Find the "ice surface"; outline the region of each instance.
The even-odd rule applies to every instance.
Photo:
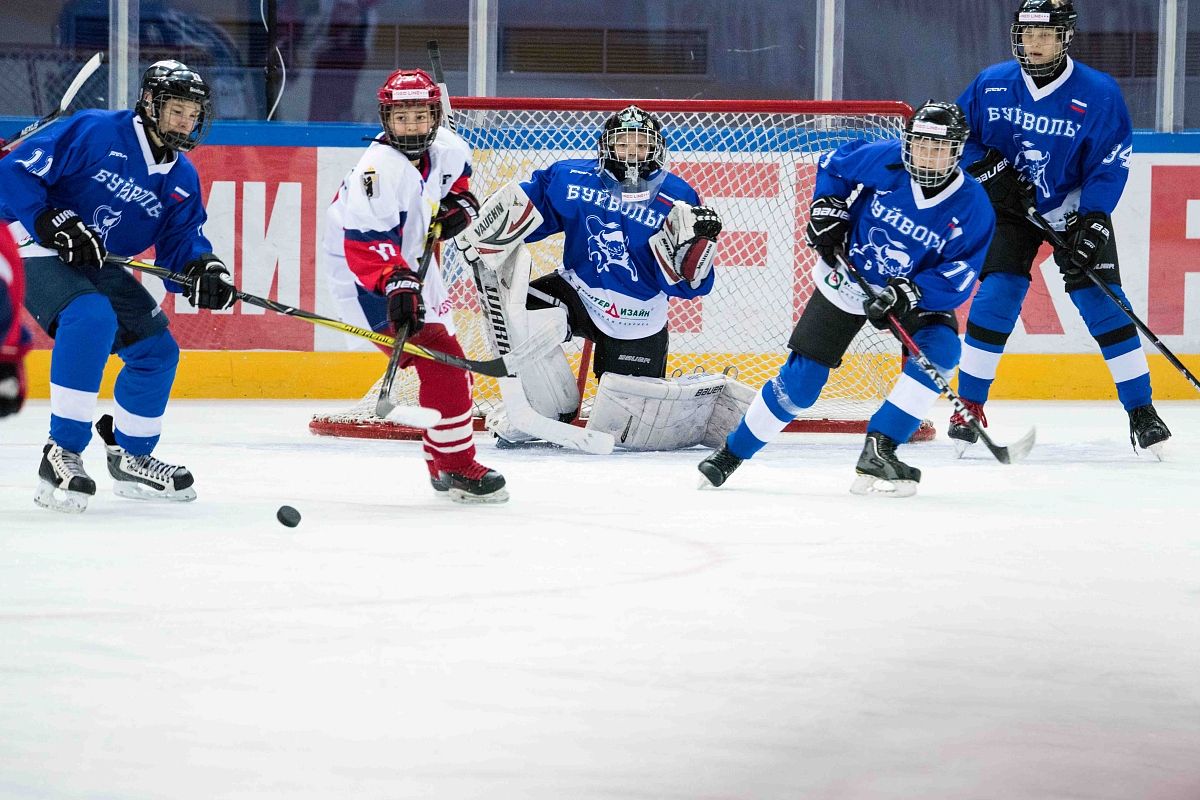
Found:
[[[847,491],[861,443],[858,436],[789,436],[746,463],[722,490],[696,490],[703,451],[595,456],[542,450],[498,451],[479,436],[480,459],[507,475],[513,500],[502,507],[464,507],[433,495],[417,444],[309,437],[307,416],[337,403],[175,402],[157,456],[192,468],[200,499],[189,505],[158,505],[114,498],[98,439],[84,456],[100,492],[79,518],[38,509],[31,500],[49,411],[43,402],[0,424],[0,798],[472,800],[986,799],[1195,800],[1200,793],[1200,402],[1160,403],[1160,412],[1175,434],[1163,464],[1130,451],[1126,417],[1116,403],[993,403],[987,407],[994,437],[1003,444],[1036,422],[1040,440],[1027,463],[1003,467],[981,449],[958,462],[947,439],[900,449],[901,456],[925,471],[917,498],[853,498]],[[284,528],[274,517],[284,503],[303,513],[299,528]],[[950,409],[943,402],[934,417],[943,433]]]

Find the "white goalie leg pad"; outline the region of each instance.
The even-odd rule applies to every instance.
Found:
[[[579,408],[580,398],[576,377],[562,348],[558,347],[549,352],[545,357],[522,369],[518,374],[525,396],[535,411],[545,417],[557,419],[564,414],[574,415]],[[535,330],[547,327],[566,329],[566,311],[560,308],[551,308],[525,312],[525,329],[514,344],[525,341]]]
[[[601,378],[588,423],[588,430],[604,431],[614,436],[617,446],[631,450],[670,450],[686,448],[702,443],[713,411],[728,379],[724,375],[694,374],[670,380],[605,373]]]
[[[475,220],[454,239],[455,245],[462,253],[465,260],[474,265],[478,263],[491,270],[498,271],[529,234],[542,225],[543,217],[518,183],[514,181],[503,186],[484,201]]]
[[[727,436],[737,427],[758,394],[757,390],[731,377],[726,377],[726,382],[709,418],[702,443],[706,447],[717,448],[724,444]]]

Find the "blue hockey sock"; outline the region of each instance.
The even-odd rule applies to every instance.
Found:
[[[85,293],[73,299],[59,315],[51,357],[50,380],[50,435],[58,445],[71,452],[82,452],[91,440],[91,427],[103,373],[117,330],[117,321],[109,301],[100,293]]]
[[[981,283],[972,303],[963,344],[959,375],[959,395],[978,403],[986,402],[1001,357],[1018,318],[1021,307],[1030,285],[1030,280],[1023,276],[1005,273],[989,273]]]
[[[179,349],[169,330],[164,330],[120,350],[118,354],[125,363],[116,381],[114,392],[114,433],[118,444],[134,456],[151,453],[159,440],[163,416],[169,397],[179,359]]]
[[[829,368],[793,352],[780,370],[779,374],[764,385],[737,427],[726,439],[726,446],[735,455],[743,459],[749,459],[771,441],[804,409],[814,404],[829,376]]]
[[[1119,399],[1126,411],[1152,402],[1152,392],[1148,364],[1137,329],[1127,315],[1098,287],[1092,285],[1070,292],[1070,297],[1099,347],[1115,383]],[[1108,286],[1128,307],[1128,301],[1121,287],[1117,285]]]

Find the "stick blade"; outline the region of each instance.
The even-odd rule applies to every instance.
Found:
[[[377,404],[377,414],[388,421],[413,428],[426,429],[436,426],[441,420],[442,416],[436,409],[420,406],[409,406],[405,405],[393,406],[384,413],[380,413],[379,404]]]
[[[1018,440],[1006,446],[998,446],[985,439],[985,444],[999,462],[1006,464],[1017,463],[1025,458],[1033,448],[1036,441],[1036,426]]]

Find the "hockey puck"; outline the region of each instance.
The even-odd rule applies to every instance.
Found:
[[[294,508],[285,504],[279,508],[276,515],[279,522],[285,526],[294,528],[300,523],[301,517],[300,513]]]

